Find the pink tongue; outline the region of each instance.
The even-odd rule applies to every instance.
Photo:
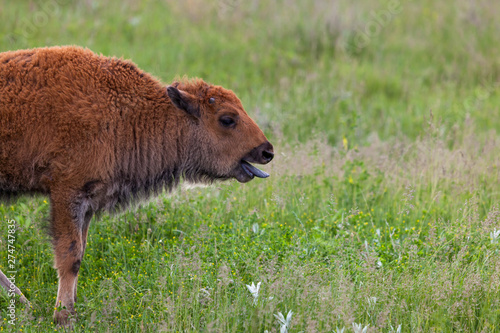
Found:
[[[269,177],[269,174],[255,167],[249,163],[245,161],[242,161],[241,165],[247,174],[252,177],[255,176],[259,178],[265,178]]]

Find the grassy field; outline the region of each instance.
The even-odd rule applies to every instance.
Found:
[[[90,224],[89,241],[79,277],[76,332],[338,332],[386,332],[500,332],[500,68],[499,2],[491,0],[424,1],[394,0],[389,2],[334,0],[254,0],[184,1],[84,0],[12,1],[0,0],[0,51],[49,45],[78,44],[98,52],[130,59],[168,84],[177,76],[199,77],[234,90],[247,110],[274,143],[277,154],[273,163],[263,168],[273,176],[243,185],[231,181],[206,188],[179,189],[117,216],[106,215]],[[33,304],[29,310],[17,304],[17,325],[8,325],[8,294],[0,292],[0,331],[37,332],[64,331],[51,322],[58,287],[49,238],[43,228],[50,216],[47,198],[23,198],[13,205],[0,204],[0,269],[7,271],[7,220],[16,220],[17,284]],[[257,298],[246,287],[261,282]],[[291,316],[285,325],[279,322],[279,314]]]

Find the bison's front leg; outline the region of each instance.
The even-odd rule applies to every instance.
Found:
[[[88,224],[92,215],[84,201],[76,195],[52,192],[51,199],[52,215],[51,226],[55,256],[55,262],[54,267],[58,270],[59,281],[54,320],[61,325],[69,325],[72,318],[75,318],[76,314],[74,306],[76,299],[76,286],[79,269],[85,248]]]

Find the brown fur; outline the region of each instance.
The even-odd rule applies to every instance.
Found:
[[[77,275],[85,248],[89,222],[94,213],[105,210],[111,211],[124,206],[133,199],[173,188],[183,178],[193,182],[207,182],[232,178],[245,182],[251,179],[239,165],[243,159],[250,162],[267,163],[272,159],[272,146],[255,123],[245,112],[238,98],[230,91],[218,86],[210,85],[199,79],[178,81],[167,88],[152,76],[140,70],[130,61],[96,55],[89,50],[76,47],[52,47],[0,53],[0,198],[11,198],[23,193],[41,193],[49,196],[51,201],[51,227],[55,257],[55,266],[59,275],[59,287],[56,305],[67,309],[55,313],[56,320],[64,324],[68,323],[68,314],[74,314]],[[229,117],[235,121],[234,126],[226,126],[220,121],[223,116]]]

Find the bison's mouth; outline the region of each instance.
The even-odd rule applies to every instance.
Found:
[[[255,176],[259,178],[265,178],[269,177],[269,174],[257,168],[251,164],[244,160],[241,161],[241,166],[243,170],[247,173],[247,175],[253,178],[253,176]]]
[[[259,169],[251,164],[245,160],[241,160],[239,164],[236,169],[236,172],[235,177],[239,182],[243,183],[247,182],[251,180],[255,177],[261,178],[265,178],[269,177],[269,174]]]
[[[261,178],[265,178],[269,177],[269,174],[259,169],[251,164],[250,163],[266,164],[270,162],[274,157],[273,146],[267,141],[262,144],[258,146],[253,149],[240,160],[233,170],[233,177],[240,182],[243,183],[247,182],[251,180],[255,177]]]

